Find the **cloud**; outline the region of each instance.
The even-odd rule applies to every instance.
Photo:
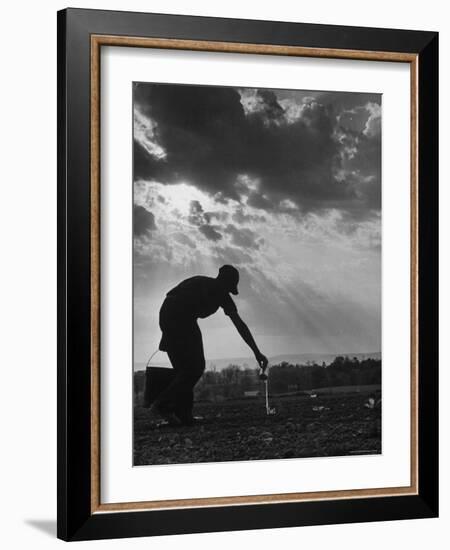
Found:
[[[157,143],[156,134],[156,124],[142,113],[137,107],[134,111],[134,119],[133,123],[134,137],[140,144],[145,151],[152,157],[158,160],[165,159],[167,155],[165,150]]]
[[[306,351],[349,352],[379,349],[381,304],[380,294],[381,276],[380,258],[381,224],[379,215],[367,220],[361,220],[342,211],[313,212],[296,217],[283,210],[262,212],[250,205],[229,201],[225,206],[208,193],[188,184],[170,185],[153,181],[138,181],[135,186],[135,202],[155,216],[159,230],[151,232],[151,238],[134,239],[135,323],[135,343],[138,356],[145,355],[159,337],[158,310],[165,293],[183,279],[193,275],[216,276],[218,268],[224,264],[235,264],[240,272],[239,296],[235,299],[240,312],[268,354]],[[248,354],[223,314],[203,322],[206,351],[209,357],[222,356],[233,357]],[[249,181],[249,189],[254,188],[253,182]],[[221,347],[225,339],[228,346]],[[285,210],[292,205],[284,204]]]
[[[172,236],[173,239],[181,244],[186,245],[191,249],[195,249],[196,245],[194,241],[185,234],[180,232],[176,233],[175,232]]]
[[[233,213],[232,216],[232,220],[240,224],[244,224],[250,222],[257,222],[262,221],[262,223],[266,219],[264,215],[252,214],[247,213],[248,209],[242,206],[238,206]]]
[[[143,237],[134,239],[135,321],[136,354],[147,354],[150,335],[159,340],[158,309],[166,291],[183,279],[196,274],[215,276],[221,264],[236,264],[241,275],[237,306],[268,353],[307,351],[373,351],[379,348],[381,315],[381,99],[380,95],[311,91],[246,89],[140,83],[134,86],[135,131],[134,138],[134,165],[135,236]],[[239,356],[247,352],[223,315],[203,322],[208,356]]]
[[[242,248],[247,249],[259,249],[260,244],[257,240],[257,236],[254,232],[247,228],[239,228],[234,225],[230,224],[226,226],[226,231],[231,237],[231,242],[235,245]]]
[[[134,89],[134,107],[147,122],[145,137],[135,133],[134,148],[135,179],[154,180],[170,185],[186,182],[196,186],[224,204],[231,199],[242,205],[246,202],[262,211],[279,211],[284,200],[296,206],[291,213],[305,213],[337,209],[362,218],[373,216],[373,209],[379,209],[381,149],[380,134],[377,130],[380,118],[379,97],[374,94],[323,93],[268,90],[247,90],[244,94],[236,88],[139,83]],[[365,114],[365,122],[356,128],[344,124],[345,116],[340,120],[342,113],[353,109]],[[243,176],[258,182],[258,188],[250,191],[239,183]],[[375,176],[370,187],[366,184],[368,176]],[[296,104],[298,116],[293,116]],[[159,158],[155,151],[161,151]]]
[[[241,249],[230,246],[218,248],[215,250],[214,257],[216,258],[218,266],[225,264],[230,264],[239,266],[243,264],[248,264],[250,265],[254,263],[254,258],[249,254],[245,252]]]
[[[225,222],[229,217],[229,213],[225,211],[212,211],[205,213],[208,215],[209,219],[213,220],[213,219],[221,222]]]
[[[277,98],[274,92],[269,90],[259,89],[261,90],[257,90],[257,94],[261,100],[262,108],[260,112],[262,112],[265,119],[265,124],[276,123],[282,123],[284,115],[284,110],[278,102]]]
[[[154,215],[142,206],[135,204],[133,208],[134,225],[133,228],[135,237],[140,237],[146,234],[150,231],[156,230],[156,225]]]
[[[218,231],[219,227],[210,223],[211,219],[216,216],[211,212],[205,212],[202,205],[199,200],[191,200],[190,205],[188,220],[192,225],[198,226],[198,230],[210,241],[217,241],[222,239],[222,234]],[[223,218],[223,213],[221,213],[216,217]]]
[[[363,132],[366,136],[370,137],[374,137],[380,134],[381,130],[381,107],[378,103],[372,102],[368,102],[365,109],[369,111],[370,115],[367,121]]]
[[[217,241],[222,239],[222,235],[218,232],[214,226],[205,224],[199,227],[199,231],[209,240],[213,241]]]
[[[194,225],[209,224],[210,220],[210,216],[204,212],[203,208],[199,200],[192,200],[190,203],[190,210],[189,221]]]

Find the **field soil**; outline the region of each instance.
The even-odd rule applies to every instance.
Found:
[[[365,407],[371,392],[329,394],[315,397],[295,396],[272,398],[270,405],[276,409],[276,415],[266,416],[265,403],[263,397],[226,401],[219,403],[195,403],[194,415],[203,417],[201,424],[191,427],[172,427],[158,424],[146,408],[134,406],[134,465],[172,464],[252,460],[375,454],[381,454],[381,407],[379,403],[373,408]]]

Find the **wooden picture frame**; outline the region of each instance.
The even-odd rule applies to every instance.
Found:
[[[438,238],[438,36],[436,32],[366,28],[77,9],[67,9],[58,13],[58,538],[76,540],[264,528],[433,517],[438,515],[438,332]],[[411,69],[411,452],[411,483],[409,487],[398,487],[305,493],[293,493],[178,500],[102,504],[100,498],[100,267],[100,50],[107,45],[147,48],[263,54],[385,61],[409,64]]]

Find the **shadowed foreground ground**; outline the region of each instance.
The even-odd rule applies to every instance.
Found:
[[[370,393],[355,393],[343,395],[318,396],[314,399],[302,396],[277,398],[270,401],[277,411],[276,416],[266,416],[263,398],[227,401],[222,403],[197,403],[194,410],[195,414],[206,417],[201,426],[176,428],[166,426],[156,427],[146,408],[136,406],[134,410],[135,419],[134,448],[134,465],[190,463],[241,460],[292,458],[381,453],[381,408],[368,409],[364,406]]]

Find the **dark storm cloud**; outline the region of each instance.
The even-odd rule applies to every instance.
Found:
[[[134,223],[133,225],[134,231],[134,235],[138,237],[145,235],[148,231],[152,231],[156,229],[155,219],[153,214],[140,205],[134,205],[133,210]]]
[[[224,202],[228,199],[243,200],[242,186],[236,185],[237,177],[243,174],[259,181],[259,188],[247,190],[248,204],[263,210],[279,210],[281,201],[289,199],[303,212],[334,208],[362,218],[379,206],[380,185],[379,176],[381,168],[379,135],[367,136],[351,127],[343,126],[339,133],[351,136],[357,133],[358,142],[352,158],[345,157],[346,138],[341,142],[336,138],[337,117],[342,111],[364,106],[369,101],[374,101],[375,96],[367,94],[322,93],[315,100],[305,104],[300,118],[291,123],[281,122],[284,111],[273,90],[258,90],[257,94],[264,107],[246,116],[237,89],[218,87],[147,84],[139,83],[134,90],[135,107],[154,122],[154,138],[167,154],[163,159],[152,156],[136,139],[134,146],[135,178],[152,179],[168,184],[186,182],[195,185]],[[210,220],[204,220],[207,227]]]
[[[380,104],[381,98],[380,94],[345,92],[335,92],[331,91],[329,92],[321,92],[317,100],[324,105],[333,105],[337,111],[350,110],[363,106],[369,102],[377,103]]]
[[[342,128],[356,132],[358,135],[364,131],[368,118],[368,113],[366,109],[359,107],[360,108],[344,111],[339,117],[339,123]]]
[[[284,110],[278,102],[277,98],[274,92],[270,91],[271,90],[259,89],[257,94],[262,103],[262,110],[267,118],[267,121],[276,122],[274,121],[280,120],[284,113]]]
[[[220,228],[219,227],[210,223],[212,217],[210,213],[205,212],[201,204],[198,200],[192,200],[190,204],[189,216],[188,217],[189,222],[198,227],[199,231],[209,240],[213,241],[217,241],[222,239],[222,235],[216,230]]]
[[[372,138],[360,133],[347,131],[348,142],[352,140],[357,151],[354,156],[348,157],[343,160],[342,165],[346,173],[345,177],[348,185],[353,187],[358,198],[348,207],[348,211],[354,213],[356,217],[362,201],[367,209],[377,211],[381,209],[381,140],[378,138]]]
[[[210,215],[204,212],[204,210],[201,204],[198,200],[192,200],[190,204],[190,211],[188,219],[194,225],[209,224],[210,220]]]
[[[207,226],[206,224],[199,227],[199,231],[209,240],[213,241],[217,241],[222,239],[222,235],[218,232],[214,226],[208,225]]]

